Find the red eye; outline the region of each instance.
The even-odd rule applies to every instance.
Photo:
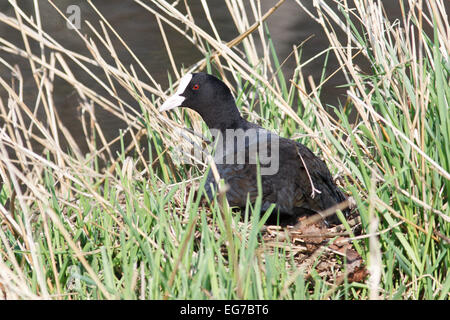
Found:
[[[198,84],[194,84],[192,88],[194,90],[198,90],[199,89],[199,85]]]

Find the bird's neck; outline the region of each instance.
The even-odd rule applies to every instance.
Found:
[[[239,111],[234,104],[232,109],[231,107],[220,106],[216,107],[217,112],[205,112],[205,114],[200,114],[210,130],[211,129],[219,130],[224,133],[226,129],[236,129],[241,128],[246,124],[246,120],[242,118]]]

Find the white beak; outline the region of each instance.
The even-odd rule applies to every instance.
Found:
[[[193,76],[191,73],[185,75],[181,78],[180,83],[175,94],[170,97],[160,106],[159,111],[160,112],[161,112],[173,109],[182,105],[182,104],[185,99],[185,97],[181,95],[186,89],[190,82]]]

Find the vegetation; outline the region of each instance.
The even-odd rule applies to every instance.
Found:
[[[41,28],[37,0],[33,19],[23,13],[14,0],[16,17],[0,16],[0,21],[21,31],[25,48],[0,38],[0,49],[29,60],[38,92],[36,104],[46,112],[45,122],[36,116],[34,105],[26,105],[22,100],[20,71],[0,57],[0,62],[17,76],[12,82],[0,77],[0,85],[8,95],[0,100],[0,250],[0,298],[16,299],[335,299],[448,299],[450,287],[449,264],[450,210],[448,204],[450,192],[450,61],[450,30],[443,0],[429,1],[410,1],[412,8],[403,7],[403,18],[392,23],[386,19],[380,1],[355,1],[355,7],[348,9],[346,1],[321,1],[309,15],[324,27],[331,47],[320,55],[335,54],[347,79],[347,104],[332,107],[334,115],[320,101],[321,86],[330,78],[324,73],[323,80],[307,89],[300,46],[293,48],[291,58],[297,62],[293,79],[285,79],[280,67],[283,62],[276,54],[264,21],[284,0],[266,13],[259,10],[258,1],[250,0],[250,9],[240,0],[229,0],[229,10],[240,36],[224,45],[216,32],[208,33],[195,24],[188,12],[187,2],[151,1],[152,5],[135,0],[142,8],[158,18],[168,54],[173,62],[172,51],[164,30],[171,28],[183,34],[205,57],[186,70],[178,70],[174,61],[170,88],[165,92],[146,70],[148,79],[138,79],[134,68],[145,69],[134,54],[134,67],[116,60],[110,65],[100,56],[97,46],[104,46],[115,56],[111,38],[118,38],[125,43],[98,11],[101,31],[86,22],[98,38],[90,39],[74,30],[74,34],[84,39],[91,56],[85,56],[61,46]],[[311,255],[292,229],[264,225],[267,215],[260,217],[258,202],[240,214],[230,210],[221,193],[211,205],[201,201],[205,172],[210,166],[208,159],[192,159],[193,165],[181,164],[175,150],[192,148],[191,140],[201,145],[203,138],[196,133],[208,131],[197,115],[187,110],[160,115],[157,110],[163,99],[172,92],[182,73],[203,69],[220,76],[235,88],[238,106],[244,115],[283,136],[298,139],[326,161],[335,176],[339,176],[343,189],[353,198],[360,216],[359,233],[348,223]],[[90,153],[85,156],[78,151],[77,141],[59,119],[52,88],[55,78],[64,79],[77,92],[83,112],[81,119]],[[338,276],[345,273],[345,256],[334,255],[333,269],[324,276],[318,268],[321,256],[330,259],[330,245],[343,234],[365,263],[369,276],[353,282]],[[106,141],[93,111],[99,107],[128,123],[127,131],[120,133],[115,141]],[[94,91],[71,73],[66,61],[73,61],[105,88],[105,94]],[[371,66],[371,73],[363,73],[353,61],[362,56]],[[135,107],[129,105],[116,94],[117,87],[135,98]],[[111,153],[109,145],[121,141],[121,153]],[[39,43],[41,52],[31,52],[30,41]],[[346,32],[344,39],[337,36],[338,28]],[[61,147],[61,136],[67,141],[68,149]],[[103,70],[103,78],[93,75],[97,70]],[[64,11],[48,0],[62,16]],[[131,143],[125,144],[125,135],[131,136]],[[207,14],[212,31],[217,29]],[[255,24],[249,23],[250,17],[257,17]],[[206,13],[211,9],[202,1]],[[266,50],[257,50],[257,42]],[[39,144],[41,153],[32,144]]]

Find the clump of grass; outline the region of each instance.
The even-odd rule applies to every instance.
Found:
[[[330,115],[320,101],[320,84],[309,83],[313,91],[307,92],[300,47],[294,47],[292,57],[296,62],[293,79],[286,79],[281,71],[282,60],[277,57],[264,21],[283,1],[264,13],[256,1],[251,0],[249,10],[240,0],[226,2],[240,36],[225,44],[220,41],[220,33],[207,13],[212,34],[195,25],[186,2],[175,4],[160,0],[149,6],[140,1],[135,1],[158,19],[174,75],[169,90],[163,91],[133,53],[134,65],[144,70],[147,79],[138,79],[134,67],[128,67],[116,59],[114,66],[107,64],[99,53],[98,45],[114,53],[110,38],[115,37],[125,43],[99,12],[101,31],[86,22],[96,38],[91,40],[74,30],[90,50],[90,57],[65,49],[41,28],[38,1],[34,1],[35,17],[31,20],[14,1],[15,17],[0,16],[0,21],[21,31],[25,48],[0,38],[0,49],[27,59],[31,65],[38,95],[33,106],[24,104],[20,90],[23,82],[20,70],[0,60],[16,76],[12,84],[0,77],[0,84],[8,95],[7,104],[0,99],[0,222],[0,297],[30,299],[171,299],[176,298],[213,299],[448,299],[450,284],[448,266],[450,169],[449,144],[449,28],[443,1],[413,2],[410,9],[403,8],[403,18],[393,23],[387,20],[378,1],[355,1],[355,8],[348,8],[345,1],[335,1],[337,12],[324,2],[318,2],[315,13],[307,12],[322,25],[348,81],[348,98],[346,106],[334,106],[335,118]],[[202,204],[201,197],[208,160],[193,158],[193,165],[182,165],[176,158],[175,149],[190,150],[192,141],[201,146],[206,127],[191,111],[173,113],[167,118],[157,113],[159,101],[172,91],[182,73],[201,69],[215,73],[238,90],[237,103],[245,116],[282,135],[300,140],[325,159],[336,176],[340,176],[343,188],[354,198],[361,217],[362,235],[355,236],[349,225],[344,223],[354,247],[366,262],[370,277],[359,282],[337,281],[337,273],[325,278],[317,270],[320,258],[325,256],[326,246],[316,251],[307,263],[300,262],[299,254],[304,248],[296,243],[288,229],[278,232],[276,241],[265,241],[261,232],[265,219],[258,214],[258,201],[239,216],[231,212],[220,193],[212,206]],[[81,119],[90,153],[85,155],[80,152],[77,141],[60,121],[53,97],[54,77],[59,77],[71,85],[77,93],[84,115]],[[177,70],[164,30],[169,27],[182,34],[206,57],[186,70]],[[122,119],[129,127],[108,142],[96,118],[95,108],[101,108]],[[73,75],[67,61],[74,62],[104,88],[108,95],[95,92]],[[370,74],[363,74],[353,62],[355,55],[363,55],[372,67]],[[126,103],[117,93],[119,88],[135,98],[137,109]],[[34,105],[41,107],[47,116],[45,123],[37,118]],[[339,40],[334,29],[336,25],[346,31],[347,39]],[[111,153],[110,145],[117,142],[122,145],[118,155]],[[39,43],[39,52],[33,52],[28,44],[32,41]],[[349,122],[349,110],[354,110],[357,120]],[[68,148],[61,147],[61,136],[67,142]],[[426,26],[434,30],[431,35],[424,31]],[[130,137],[131,144],[125,145],[125,136]],[[104,71],[104,77],[96,76],[98,70]],[[212,9],[202,2],[206,13]],[[62,16],[62,10],[49,1]],[[256,42],[264,49],[258,52]]]

